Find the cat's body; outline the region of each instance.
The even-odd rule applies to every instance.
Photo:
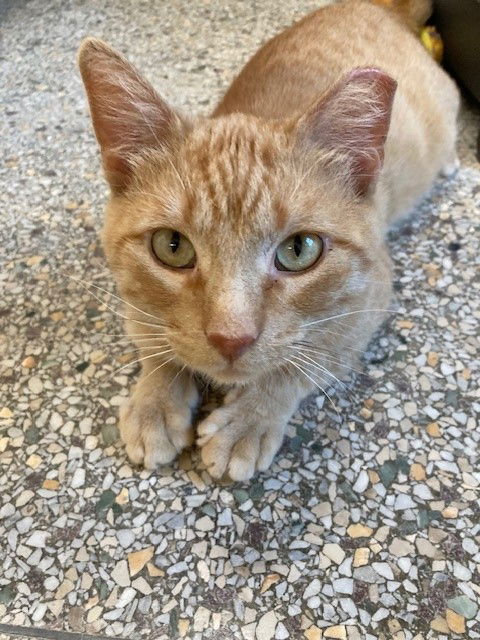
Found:
[[[319,10],[265,45],[243,70],[211,117],[186,121],[167,106],[124,60],[98,41],[86,41],[79,58],[106,171],[113,189],[103,235],[106,254],[129,310],[128,330],[144,356],[143,373],[121,418],[121,432],[131,459],[149,467],[169,461],[192,440],[192,412],[198,400],[192,371],[229,388],[224,404],[199,425],[201,456],[214,477],[227,472],[234,479],[245,479],[269,465],[282,440],[286,423],[300,400],[316,386],[325,387],[347,372],[380,322],[390,295],[390,265],[383,239],[387,224],[406,211],[429,189],[436,175],[454,161],[458,93],[452,81],[432,60],[400,17],[367,2],[353,1]],[[401,3],[410,18],[425,0]]]

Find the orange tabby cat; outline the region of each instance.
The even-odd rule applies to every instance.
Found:
[[[383,237],[388,224],[411,207],[430,187],[437,174],[455,162],[456,117],[459,99],[455,84],[429,56],[411,29],[412,21],[425,18],[430,3],[425,0],[392,0],[393,11],[362,0],[352,0],[320,9],[267,43],[243,69],[211,117],[186,118],[168,106],[126,60],[99,40],[87,39],[78,57],[111,194],[103,234],[105,252],[129,312],[128,331],[144,357],[142,374],[120,418],[120,431],[131,461],[150,467],[169,462],[193,440],[192,415],[199,399],[192,371],[228,389],[223,406],[213,411],[197,428],[202,459],[214,478],[227,473],[233,480],[245,480],[268,467],[281,444],[287,422],[301,399],[316,386],[326,388],[351,365],[382,319],[381,309],[389,303],[390,265]]]

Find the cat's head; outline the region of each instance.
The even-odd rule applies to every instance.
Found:
[[[355,70],[324,95],[307,112],[285,121],[265,121],[246,114],[233,114],[218,118],[185,118],[169,107],[129,63],[100,41],[88,39],[80,50],[80,66],[90,103],[92,119],[101,150],[105,172],[112,189],[103,235],[106,254],[123,296],[130,304],[132,334],[158,333],[178,361],[220,383],[245,382],[287,364],[295,345],[312,338],[310,322],[350,310],[378,306],[372,285],[384,268],[384,255],[373,215],[375,182],[381,168],[395,82],[375,69]],[[324,335],[325,342],[332,343],[332,336]],[[364,326],[372,320],[364,317]]]

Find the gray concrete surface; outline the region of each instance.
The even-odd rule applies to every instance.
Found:
[[[478,367],[480,166],[473,155],[479,111],[466,104],[461,114],[460,171],[453,179],[438,184],[410,221],[390,235],[399,313],[373,341],[362,372],[352,375],[346,393],[333,390],[340,418],[320,396],[305,404],[292,421],[286,441],[271,470],[247,485],[217,486],[200,467],[197,452],[186,453],[171,467],[151,474],[131,468],[117,439],[116,412],[136,374],[132,369],[115,374],[130,347],[109,334],[122,333],[120,319],[66,275],[73,275],[113,291],[98,240],[106,191],[74,58],[80,41],[87,34],[102,37],[127,54],[173,104],[197,111],[207,111],[245,60],[267,36],[320,4],[312,0],[162,2],[98,0],[4,2],[0,6],[1,121],[0,208],[0,355],[0,623],[133,638],[245,639],[324,638],[419,640],[429,638],[480,637],[479,598],[479,490]]]

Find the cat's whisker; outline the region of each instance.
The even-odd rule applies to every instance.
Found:
[[[144,361],[151,358],[158,357],[174,351],[171,348],[164,351],[154,353],[132,361],[124,365],[115,371],[114,371],[112,375],[116,375],[121,371],[130,366]]]
[[[166,334],[164,334],[164,336],[159,336],[148,338],[147,337],[143,338],[135,338],[134,340],[130,340],[130,341],[135,343],[139,342],[144,343],[142,342],[159,341],[163,337],[163,342],[167,343],[169,341],[165,339]]]
[[[118,358],[122,358],[128,355],[133,354],[137,355],[143,353],[147,353],[155,348],[157,351],[165,349],[171,345],[165,344],[160,345],[156,345],[151,347],[144,347],[136,348],[126,351],[121,351],[114,355]],[[133,364],[133,360],[125,363],[126,364]]]
[[[150,337],[163,336],[168,334],[168,332],[161,332],[157,333],[151,332],[153,333],[145,333],[141,334],[141,333],[136,334],[136,333],[117,334],[115,335],[121,335],[129,337]]]
[[[347,330],[347,333],[342,333],[337,329],[338,335],[346,337],[355,336],[355,332],[359,329],[359,324],[351,324],[345,321],[339,320],[332,320],[332,328],[336,329],[338,326]],[[310,332],[313,329],[309,329]]]
[[[185,369],[186,368],[186,364],[184,364],[178,371],[169,384],[169,389],[172,387],[175,381],[181,374]]]
[[[359,370],[352,367],[350,363],[345,363],[341,356],[336,354],[336,352],[327,352],[323,349],[316,349],[309,347],[296,347],[292,347],[300,354],[305,356],[306,352],[321,356],[321,358],[329,363],[342,367],[342,368],[360,372]]]
[[[337,330],[320,328],[313,326],[315,327],[309,327],[307,331],[306,335],[310,335],[316,333],[328,333],[338,338],[350,338],[355,336],[355,331],[359,327],[355,326],[344,327],[349,329],[348,333],[344,333],[339,329]]]
[[[107,337],[112,337],[119,338],[121,342],[123,340],[128,340],[132,341],[133,339],[138,340],[147,340],[160,338],[168,335],[165,331],[165,333],[140,334],[111,334],[100,332],[88,332],[94,335],[99,335]],[[144,338],[141,336],[149,336]]]
[[[296,355],[292,355],[291,357],[310,366],[317,368],[321,371],[330,376],[345,390],[347,389],[347,386],[332,373],[325,367],[321,365],[309,356],[299,351],[300,356]]]
[[[312,382],[312,384],[325,394],[325,395],[329,400],[336,412],[341,420],[341,416],[335,404],[330,396],[324,388],[317,382],[298,364],[287,358],[282,358],[287,362],[292,365],[303,374],[306,378]],[[318,373],[317,372],[317,376],[320,377]],[[322,379],[325,382],[329,382]]]
[[[161,324],[162,320],[156,316],[145,311],[137,307],[131,303],[125,300],[119,296],[93,283],[65,274],[69,278],[74,281],[80,284],[90,293],[89,288],[90,286],[114,298],[124,304],[145,315],[159,321]],[[158,326],[165,326],[164,323]]]
[[[162,349],[168,346],[171,346],[167,343],[163,343],[165,344],[157,344],[149,346],[140,346],[128,351],[121,351],[118,355],[117,353],[117,358],[119,357],[123,357],[130,354],[138,353],[143,352],[154,349]]]
[[[351,338],[353,334],[344,334],[340,332],[336,332],[331,330],[321,329],[309,329],[313,333],[327,333],[337,338]],[[342,344],[340,348],[345,349],[364,355],[368,351],[360,349],[347,345]],[[331,351],[334,353],[338,353],[338,349],[334,350],[327,347],[323,347],[327,351]],[[308,346],[316,346],[315,342],[307,342]]]
[[[361,335],[361,331],[359,331],[360,328],[358,324],[351,324],[337,320],[332,321],[332,326],[331,330],[332,334],[337,336],[341,338],[346,338],[348,339],[357,335]],[[308,327],[308,333],[321,330],[316,327],[312,328]],[[341,329],[345,329],[347,331],[342,333]],[[337,324],[339,326],[337,329]]]
[[[345,369],[351,370],[362,375],[364,372],[359,369],[354,367],[349,363],[347,364],[336,358],[330,354],[325,353],[322,349],[307,348],[303,348],[303,351],[311,352],[320,355],[324,359],[329,362]],[[297,348],[298,353],[302,351]]]
[[[341,417],[339,411],[330,394],[325,389],[331,387],[332,387],[332,383],[327,379],[320,375],[317,371],[307,367],[305,364],[299,365],[304,374],[309,374],[318,378],[326,385],[326,388],[323,387],[317,383],[317,387],[321,389],[328,399],[332,405],[336,412],[339,417]]]
[[[155,368],[148,374],[145,377],[141,378],[142,382],[143,382],[167,364],[175,359],[175,355],[165,361],[161,364]]]
[[[120,340],[124,340],[131,339],[139,337],[165,337],[171,334],[171,330],[159,333],[155,332],[149,333],[108,333],[101,331],[95,331],[85,328],[81,327],[77,327],[76,330],[81,333],[84,333],[90,336],[97,336],[117,338]]]
[[[344,393],[351,399],[351,392],[349,389],[348,385],[343,382],[339,379],[327,368],[320,365],[317,361],[310,357],[305,353],[298,351],[302,356],[308,359],[311,363],[319,366],[327,373],[334,378],[335,378],[336,382],[340,384]],[[354,371],[360,374],[364,373],[359,370],[354,368],[349,364],[347,365],[327,358],[328,362],[335,366],[339,366],[344,368],[349,371]],[[325,360],[325,354],[321,353],[316,356],[320,355]]]
[[[115,315],[125,320],[139,324],[145,326],[153,327],[158,329],[163,327],[163,325],[143,322],[130,317],[124,315],[120,313],[87,288],[88,287],[84,287],[88,292],[92,296]]]
[[[338,318],[349,316],[360,313],[371,313],[375,312],[390,313],[398,313],[397,311],[390,309],[372,308],[364,309],[351,311],[324,318],[317,320],[301,325],[301,328],[307,327],[312,325],[319,324],[330,321],[332,321]]]
[[[361,284],[374,284],[384,286],[390,288],[391,286],[391,281],[389,280],[382,281],[378,280],[374,280],[367,278],[363,278],[362,276],[362,279],[358,282]]]
[[[338,349],[329,348],[329,347],[322,346],[322,348],[317,348],[317,343],[310,341],[299,341],[301,340],[289,343],[281,342],[275,342],[271,343],[271,346],[283,348],[292,348],[297,350],[304,349],[314,349],[318,352],[328,356],[338,355]],[[342,345],[342,349],[344,348],[348,349],[350,347]]]
[[[323,354],[330,356],[340,356],[338,349],[330,348],[323,345],[319,345],[315,342],[309,341],[303,340],[305,341],[295,341],[289,344],[281,346],[287,346],[288,348],[301,349],[313,349]]]

